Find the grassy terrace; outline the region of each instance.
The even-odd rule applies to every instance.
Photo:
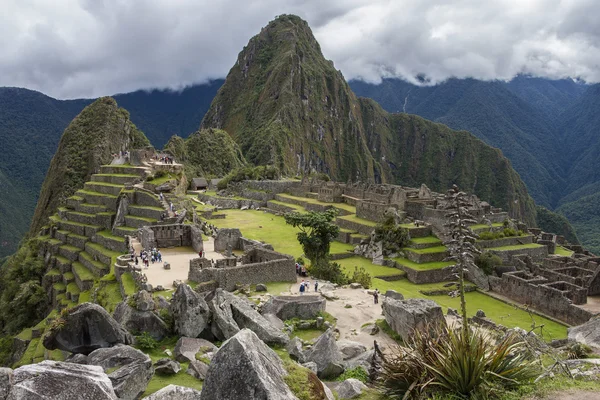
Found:
[[[357,223],[368,226],[374,227],[378,224],[377,223],[366,219],[360,218],[355,215],[348,215],[344,216],[341,216],[337,218]],[[402,225],[400,225],[404,227],[406,226]],[[405,225],[410,225],[408,224],[407,224]]]
[[[98,174],[94,174],[95,176],[108,177],[114,177],[133,178],[139,178],[139,176],[138,175],[130,174],[108,174],[100,173]]]
[[[164,211],[164,208],[155,206],[146,206],[130,205],[129,208],[132,209],[142,209],[160,211]]]
[[[106,230],[95,233],[97,234],[97,235],[107,239],[118,241],[124,243],[126,238],[112,234],[112,232],[107,230]],[[133,229],[136,231],[137,231],[137,229]]]
[[[92,191],[81,189],[77,191],[78,194],[82,194],[86,195],[97,196],[112,198],[116,199],[118,197],[117,196],[109,194],[99,193],[101,192]],[[99,182],[93,182],[96,183],[101,183]],[[121,185],[115,185],[118,186],[123,186]]]
[[[91,271],[87,269],[84,265],[79,262],[74,262],[72,265],[72,269],[77,276],[83,281],[90,280],[94,280],[95,278]]]
[[[304,212],[306,211],[304,207],[302,206],[290,203],[286,203],[281,201],[275,200],[271,200],[268,202],[275,204],[288,207],[293,209],[298,212]]]
[[[492,251],[508,251],[512,250],[529,249],[542,247],[544,246],[536,243],[529,243],[531,244],[515,245],[505,246],[485,249],[487,250]]]
[[[441,240],[434,236],[427,236],[429,237],[424,237],[411,239],[410,243],[417,244],[441,244],[442,242]]]
[[[205,191],[206,196],[207,195],[213,197],[221,198],[239,200],[247,200],[247,199],[242,197],[236,196],[231,197],[227,196],[219,196],[216,191],[212,190],[209,190]]]
[[[103,254],[112,258],[114,263],[117,256],[121,255],[122,253],[115,251],[110,250],[101,245],[100,245],[96,243],[88,243],[87,245],[91,248]]]
[[[243,235],[247,238],[266,242],[272,244],[275,250],[296,257],[300,256],[303,252],[297,240],[296,235],[298,230],[286,224],[283,217],[256,210],[224,210],[220,213],[226,215],[226,219],[219,219],[211,220],[211,223],[220,228],[240,228]],[[352,245],[339,242],[332,242],[331,247],[331,253],[345,253],[354,249]]]
[[[155,185],[160,185],[167,182],[171,180],[176,180],[178,179],[176,175],[168,174],[167,175],[157,178],[147,181],[149,183]]]
[[[336,208],[342,209],[354,214],[356,213],[356,207],[349,204],[343,203],[329,203],[320,201],[316,199],[301,197],[293,196],[289,194],[280,193],[279,196],[289,199],[302,201],[308,203],[312,204],[316,204],[326,206],[332,206]]]
[[[346,273],[352,274],[354,270],[354,267],[364,268],[369,271],[372,277],[381,276],[388,276],[403,275],[405,272],[399,269],[376,265],[372,264],[370,260],[363,257],[357,256],[353,257],[335,261],[340,264]]]
[[[572,256],[574,252],[565,248],[561,246],[556,246],[555,253],[557,255],[570,257]]]
[[[122,283],[126,295],[132,295],[136,293],[136,289],[135,282],[133,277],[130,272],[126,272],[121,275]]]
[[[98,261],[94,260],[92,256],[89,253],[85,252],[81,252],[80,255],[82,257],[88,262],[98,269],[103,270],[105,270],[109,268],[108,266]]]
[[[60,271],[56,268],[54,268],[45,273],[47,274],[45,275],[52,276],[61,275]]]
[[[434,247],[430,247],[421,249],[409,248],[405,248],[402,250],[409,251],[419,254],[441,253],[447,251],[447,248],[444,246],[436,246]]]
[[[470,228],[475,231],[475,230],[479,230],[488,228],[490,227],[486,224],[476,224],[474,225],[470,225]],[[503,225],[503,223],[492,223],[492,227],[496,227],[495,228],[504,226]]]
[[[399,264],[407,267],[417,271],[425,271],[430,270],[441,269],[449,266],[454,265],[454,262],[449,262],[441,261],[437,262],[421,263],[421,264],[413,262],[405,258],[399,257],[391,259]]]

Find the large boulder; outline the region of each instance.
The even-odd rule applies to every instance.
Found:
[[[414,298],[403,300],[396,300],[390,297],[385,297],[382,306],[383,313],[387,322],[391,328],[401,336],[404,341],[408,341],[412,337],[415,330],[423,331],[427,328],[433,329],[436,327],[442,327],[446,324],[441,307],[433,301],[428,299],[420,299]]]
[[[287,320],[295,318],[304,319],[315,319],[320,313],[325,311],[326,304],[326,300],[320,296],[316,295],[308,295],[304,296],[279,296],[271,297],[262,307],[261,314],[274,314],[279,318],[283,320]]]
[[[181,370],[181,366],[179,362],[172,360],[168,358],[162,358],[157,361],[154,365],[155,371],[157,375],[175,375]]]
[[[300,363],[304,363],[305,359],[302,341],[297,337],[293,337],[288,343],[285,348],[288,353],[292,359],[297,361]]]
[[[5,400],[7,397],[14,383],[13,370],[9,368],[0,368],[0,400]]]
[[[208,371],[208,365],[201,361],[196,360],[192,360],[189,364],[186,373],[200,380],[204,380]]]
[[[88,364],[102,367],[105,372],[111,371],[108,376],[112,383],[115,392],[119,399],[124,399],[133,400],[138,398],[145,390],[154,373],[151,358],[144,353],[130,346],[124,345],[118,345],[111,348],[102,348],[90,353],[86,360]]]
[[[581,325],[576,326],[568,329],[568,339],[593,347],[600,350],[600,317],[596,317]]]
[[[201,400],[246,399],[290,400],[297,399],[290,390],[284,380],[287,373],[280,358],[252,331],[248,329],[244,329],[224,343],[211,361],[202,390]]]
[[[336,390],[340,399],[351,399],[359,397],[366,388],[367,388],[365,384],[358,380],[353,378],[351,378],[344,381],[337,386]]]
[[[52,399],[71,400],[113,400],[118,399],[113,389],[112,383],[101,367],[45,360],[37,364],[26,365],[14,370],[14,384],[8,397],[9,400],[48,400]]]
[[[344,361],[357,357],[367,351],[366,346],[360,343],[352,341],[345,340],[341,340],[337,342],[337,346],[339,350],[342,354]]]
[[[317,374],[321,379],[334,378],[340,375],[344,370],[343,356],[337,346],[334,334],[332,329],[329,329],[319,337],[309,351],[305,352],[305,359],[309,362],[313,362],[317,364]]]
[[[114,319],[132,333],[145,332],[147,333],[156,340],[159,341],[169,335],[169,329],[165,322],[157,315],[151,311],[141,311],[128,305],[128,302],[120,302],[117,306],[113,314]]]
[[[196,360],[196,355],[199,351],[203,353],[216,351],[218,348],[212,343],[204,339],[191,338],[185,337],[181,337],[177,342],[174,348],[173,353],[177,361],[182,362],[187,362],[191,361]]]
[[[288,336],[276,328],[266,319],[254,309],[249,301],[221,289],[216,289],[209,301],[209,306],[212,312],[213,318],[213,325],[211,328],[213,335],[219,339],[227,339],[236,334],[241,329],[247,328],[256,333],[261,340],[270,345],[285,345],[289,340]]]
[[[129,344],[133,343],[133,337],[103,308],[97,304],[87,303],[83,303],[70,310],[65,316],[60,318],[44,337],[43,342],[44,347],[50,350],[58,349],[74,353],[88,354],[97,349],[102,348],[111,347],[117,344]]]
[[[207,304],[202,296],[194,291],[188,284],[180,284],[174,294],[171,300],[171,311],[173,315],[175,332],[182,336],[197,338],[203,330],[207,327],[210,316],[210,312]]]
[[[156,392],[151,395],[144,398],[143,400],[196,400],[200,399],[201,392],[195,389],[191,388],[174,385],[171,384]]]
[[[139,311],[153,311],[155,308],[155,303],[153,298],[151,294],[145,290],[141,290],[132,296],[135,304],[135,308]]]

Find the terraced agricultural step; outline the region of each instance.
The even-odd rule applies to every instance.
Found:
[[[67,239],[67,237],[71,232],[68,230],[58,230],[54,232],[54,237],[64,243],[66,243]]]
[[[112,183],[110,184],[124,185],[128,183],[132,183],[140,180],[141,179],[139,175],[129,174],[95,174],[91,176],[91,181],[95,182]]]
[[[90,214],[96,214],[102,212],[104,212],[108,210],[106,206],[99,204],[93,204],[81,202],[82,203],[78,203],[74,209],[74,211]]]
[[[56,266],[63,275],[68,272],[71,271],[71,265],[72,261],[62,256],[58,255],[55,256],[56,262]]]
[[[287,194],[275,194],[275,200],[283,203],[292,204],[304,207],[307,211],[315,211],[322,212],[329,208],[333,208],[337,209],[339,217],[340,216],[352,215],[356,213],[356,207],[343,203],[327,203],[315,199],[298,197]]]
[[[88,242],[85,247],[85,251],[91,255],[93,259],[99,261],[103,264],[110,266],[112,262],[112,258],[122,254],[119,252],[112,251],[98,244],[94,243]]]
[[[121,236],[113,235],[111,231],[105,230],[97,233],[93,238],[93,242],[98,244],[110,250],[119,252],[120,253],[127,252],[127,247],[125,238]]]
[[[79,254],[79,262],[85,266],[94,276],[99,277],[103,276],[110,272],[109,264],[105,264],[99,261],[95,257],[84,251]]]
[[[60,282],[61,283],[57,283],[53,284],[53,291],[57,294],[66,292],[66,286],[64,283]]]
[[[89,241],[91,239],[86,236],[80,235],[74,233],[70,233],[67,237],[66,243],[82,250],[85,248],[85,243]]]
[[[61,220],[59,223],[61,230],[67,230],[73,233],[84,236],[91,237],[97,233],[98,231],[102,230],[102,227],[97,225],[90,225],[72,221]]]
[[[305,212],[304,207],[294,204],[286,203],[276,200],[269,200],[271,201],[267,201],[267,208],[276,211],[280,213],[295,212],[295,211],[300,212]]]
[[[336,224],[341,228],[350,230],[355,231],[361,234],[366,235],[370,235],[375,228],[377,224],[374,222],[357,217],[353,215],[347,216],[336,217]]]
[[[90,225],[97,225],[97,223],[96,214],[91,214],[74,211],[70,211],[66,213],[66,217],[68,221],[76,222],[81,224]]]
[[[100,167],[100,174],[121,174],[136,175],[141,177],[145,177],[148,168],[144,167],[139,167],[128,165],[104,165]]]
[[[66,288],[66,295],[67,299],[73,302],[77,303],[79,299],[80,292],[81,292],[75,281],[74,281],[70,283],[69,283]]]
[[[138,228],[124,226],[120,226],[115,228],[115,235],[122,236],[134,236],[137,234]]]
[[[411,239],[427,237],[432,235],[432,230],[430,226],[418,226],[418,227],[413,224],[405,224],[407,225],[402,224],[401,226],[406,227],[409,231],[409,232]]]
[[[163,207],[144,206],[130,205],[128,208],[129,215],[140,217],[151,218],[156,220],[160,220],[162,216],[166,211]]]
[[[59,255],[73,262],[73,261],[77,261],[81,249],[78,248],[70,245],[63,245],[59,247]]]
[[[518,255],[529,255],[534,262],[539,262],[544,258],[548,256],[548,247],[546,246],[533,243],[529,244],[488,248],[485,251],[489,251],[499,256],[505,263],[510,262],[513,256]]]
[[[75,193],[79,196],[83,197],[86,203],[94,204],[98,204],[106,206],[110,210],[116,210],[118,197],[110,194],[105,194],[98,192],[86,190],[80,190]]]
[[[413,283],[417,284],[442,282],[448,280],[452,274],[452,262],[442,262],[416,263],[408,259],[399,257],[392,260],[395,264],[395,267],[404,271],[408,280]]]
[[[432,247],[436,247],[442,245],[442,241],[434,236],[427,236],[425,237],[411,238],[409,245],[409,247],[416,249],[423,249]]]
[[[125,217],[125,221],[127,226],[135,228],[140,228],[144,226],[153,225],[157,223],[157,220],[152,218],[139,217],[128,215],[126,216]]]
[[[62,274],[62,279],[64,284],[67,285],[72,282],[74,282],[74,274],[71,272],[66,272]]]
[[[407,258],[411,261],[419,264],[435,262],[441,262],[449,256],[449,252],[445,246],[437,246],[435,247],[431,247],[424,249],[405,248],[404,250]]]
[[[84,190],[99,192],[100,193],[118,196],[123,188],[123,185],[118,185],[109,183],[101,182],[86,182],[84,185]]]
[[[72,265],[75,281],[80,291],[90,290],[93,286],[95,278],[91,271],[88,270],[84,265],[79,262],[74,262]]]
[[[67,207],[72,209],[76,209],[77,205],[81,203],[85,202],[85,201],[84,197],[76,195],[74,195],[66,199],[66,205]]]

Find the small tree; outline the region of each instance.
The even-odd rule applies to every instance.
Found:
[[[323,212],[315,212],[301,213],[295,212],[286,214],[285,219],[286,223],[301,230],[297,234],[298,240],[302,247],[305,255],[310,261],[312,265],[328,261],[331,242],[338,236],[339,231],[339,227],[332,222],[337,215],[337,210],[331,208]]]
[[[475,256],[481,252],[475,247],[475,242],[478,236],[470,229],[469,224],[475,224],[476,222],[473,216],[469,213],[468,206],[471,205],[465,192],[460,191],[456,185],[452,185],[454,186],[446,192],[445,198],[447,202],[446,206],[448,222],[444,225],[450,229],[450,239],[444,243],[448,248],[451,256],[447,259],[457,262],[455,268],[458,273],[460,301],[461,303],[461,313],[463,321],[463,336],[467,341],[469,337],[469,332],[466,308],[464,283],[465,285],[464,273],[471,268],[476,268],[475,263]]]
[[[382,242],[383,246],[383,251],[384,257],[394,253],[397,253],[407,246],[410,240],[408,230],[397,224],[393,216],[388,216],[383,223],[377,225],[375,229],[375,234],[374,238],[375,242]]]

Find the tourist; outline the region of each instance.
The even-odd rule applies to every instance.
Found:
[[[162,255],[160,251],[160,250],[157,251],[158,261],[161,262],[162,262]]]
[[[379,294],[379,292],[377,288],[373,294],[374,298],[374,304],[378,304]]]
[[[135,256],[135,265],[138,266],[139,260],[138,262],[138,258],[139,257]]]
[[[170,211],[173,212],[174,207],[172,202],[169,203]]]
[[[314,290],[316,293],[318,290],[318,281],[315,281]]]
[[[303,295],[305,291],[305,283],[303,279],[300,285],[299,292],[300,290],[300,295]]]
[[[307,281],[305,285],[306,287],[306,292],[309,292],[310,290],[311,284],[310,286],[310,281]]]

